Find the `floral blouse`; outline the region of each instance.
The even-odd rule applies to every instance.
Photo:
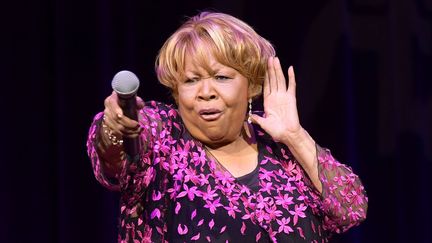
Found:
[[[276,142],[258,126],[253,126],[258,148],[258,168],[251,174],[241,178],[235,178],[207,152],[204,145],[192,137],[185,128],[176,109],[171,106],[151,101],[139,113],[139,122],[144,129],[140,136],[141,148],[139,162],[133,163],[124,162],[123,171],[114,178],[109,178],[104,175],[96,148],[98,131],[103,113],[97,114],[90,129],[87,145],[96,179],[107,188],[121,192],[120,213],[118,242],[295,242],[327,242],[333,232],[340,233],[358,224],[366,218],[367,200],[365,190],[359,179],[348,166],[341,164],[332,157],[329,150],[317,146],[319,177],[322,184],[322,194],[317,191],[305,172],[285,145]],[[254,185],[247,183],[246,177],[251,177]]]

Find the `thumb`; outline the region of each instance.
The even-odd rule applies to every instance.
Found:
[[[264,123],[265,118],[262,117],[258,115],[254,114],[252,114],[251,117],[253,123],[257,124],[262,127],[262,126]]]

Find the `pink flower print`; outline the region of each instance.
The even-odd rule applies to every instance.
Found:
[[[337,185],[341,186],[343,185],[345,180],[346,180],[344,176],[335,176],[333,179],[334,183],[335,181]]]
[[[193,241],[195,241],[199,239],[200,237],[200,233],[197,234],[190,239]]]
[[[266,147],[267,151],[271,154],[273,154],[271,147],[270,148],[267,144]]]
[[[255,212],[255,216],[257,220],[257,221],[261,223],[261,222],[270,220],[270,218],[268,214],[263,210],[260,210]]]
[[[177,230],[178,228],[178,232],[180,235],[184,235],[187,234],[188,230],[187,224],[186,226],[185,224],[183,229],[182,224],[179,224]]]
[[[196,216],[197,212],[196,211],[198,210],[195,209],[191,214],[191,218],[189,219],[193,220]]]
[[[293,193],[293,192],[296,188],[297,187],[292,186],[290,182],[289,181],[284,185],[283,186],[283,190],[288,192]]]
[[[211,186],[209,185],[207,187],[207,191],[203,192],[202,191],[202,196],[203,200],[207,201],[208,200],[214,200],[212,199],[218,195],[214,192],[217,190],[211,190]]]
[[[265,182],[261,181],[260,183],[262,187],[260,190],[262,192],[268,192],[266,193],[271,194],[271,190],[274,188],[272,187],[273,183],[271,182]]]
[[[180,160],[184,160],[182,159],[187,158],[189,152],[190,146],[189,142],[186,142],[183,147],[181,144],[178,144],[177,147],[176,152],[178,155]],[[184,143],[183,139],[181,142]]]
[[[351,207],[347,208],[347,214],[350,219],[350,221],[354,222],[358,221],[361,217],[360,213],[356,211],[353,211]]]
[[[276,201],[276,205],[281,205],[283,208],[288,209],[288,206],[294,204],[293,199],[293,197],[290,197],[289,194],[284,194],[284,196],[281,196],[279,195],[275,197]]]
[[[274,176],[272,171],[268,171],[262,168],[260,168],[259,173],[260,171],[259,175],[259,179],[262,180],[264,180],[271,181],[271,177]]]
[[[279,233],[283,231],[284,233],[289,234],[291,232],[293,232],[293,229],[288,225],[290,221],[290,220],[289,216],[288,218],[282,218],[281,220],[277,220],[278,225],[279,223],[279,227],[278,231]]]
[[[266,208],[266,212],[268,213],[268,216],[270,219],[274,219],[283,215],[282,211],[278,210],[277,211],[277,207],[278,206],[274,205],[268,208]]]
[[[176,198],[177,194],[177,193],[180,189],[180,185],[179,185],[176,183],[174,183],[173,188],[168,188],[167,192],[170,194],[170,199],[172,199]]]
[[[177,113],[175,109],[170,109],[168,112],[168,116],[171,117],[175,118],[177,115]]]
[[[205,208],[209,208],[210,212],[214,215],[217,208],[218,207],[224,206],[220,203],[220,198],[217,198],[217,199],[213,201],[209,200],[206,201],[206,205],[204,205]]]
[[[290,214],[294,216],[293,221],[294,225],[296,225],[298,220],[298,217],[305,218],[306,216],[304,212],[306,210],[307,206],[306,207],[303,203],[299,205],[295,205],[295,207],[294,211],[289,211]]]
[[[206,161],[206,154],[204,150],[201,150],[200,153],[194,152],[192,153],[193,159],[195,166],[198,166],[200,163],[203,167],[205,165]]]
[[[364,199],[361,192],[359,193],[356,191],[352,191],[352,195],[353,195],[352,201],[354,205],[362,205],[364,203]],[[361,189],[360,187],[359,189]]]
[[[245,207],[245,208],[249,208],[253,210],[255,210],[256,206],[256,203],[252,201],[255,199],[252,195],[251,197],[242,197],[241,199]]]
[[[255,212],[250,212],[252,213],[246,212],[247,213],[243,215],[242,218],[244,220],[249,219],[253,220],[255,215]]]
[[[258,242],[260,240],[261,236],[261,232],[259,232],[258,234],[257,232],[256,238],[256,242]]]
[[[257,200],[256,208],[257,207],[259,209],[263,209],[266,205],[265,201],[262,195],[258,195]]]
[[[153,191],[152,195],[152,199],[153,201],[157,201],[161,199],[161,193],[158,191]]]
[[[223,207],[227,210],[228,215],[235,219],[235,212],[240,212],[240,211],[237,206],[236,206],[231,203],[230,202],[229,206],[227,206]]]
[[[199,184],[198,183],[200,179],[198,175],[197,175],[195,170],[188,168],[187,168],[183,171],[185,172],[184,181],[185,182],[191,181],[195,184]]]
[[[209,223],[209,227],[211,230],[214,226],[214,220],[212,219]]]
[[[184,170],[182,169],[178,169],[176,174],[174,176],[173,174],[173,179],[179,181],[183,181],[184,175]]]
[[[175,214],[179,214],[178,213],[181,208],[181,205],[178,201],[176,204],[175,210]]]
[[[199,177],[200,175],[199,182],[200,186],[206,185],[206,184],[208,185],[209,184],[208,177],[209,175],[200,174]]]
[[[299,233],[300,236],[304,239],[306,239],[304,235],[304,232],[302,228],[301,227],[297,227],[297,229]]]
[[[201,226],[204,222],[204,219],[202,219],[198,222],[197,226]]]
[[[221,234],[226,230],[226,226],[223,226],[220,231]]]
[[[269,157],[265,156],[263,160],[261,160],[260,165],[266,165],[268,163],[269,159]]]
[[[240,193],[245,193],[249,196],[251,194],[250,190],[247,186],[243,185],[241,185]]]
[[[161,215],[161,213],[159,209],[157,208],[155,209],[154,209],[150,216],[151,220],[152,219],[156,217],[159,219]]]
[[[221,185],[231,184],[234,180],[229,172],[223,171],[225,172],[217,171],[215,172],[216,178],[216,179],[220,181],[223,184]]]
[[[159,135],[160,140],[161,139],[165,138],[165,136],[167,132],[165,129],[161,131]]]
[[[226,184],[226,186],[222,188],[223,192],[225,192],[225,194],[232,194],[232,193],[234,190],[236,186],[235,184]]]
[[[245,235],[246,225],[242,220],[242,226],[240,230],[241,234],[244,235]]]
[[[284,159],[289,159],[289,157],[286,153],[285,149],[281,148],[281,152]]]
[[[186,185],[188,184],[183,184],[184,191],[180,192],[177,197],[178,198],[185,197],[183,196],[188,195],[189,200],[192,201],[194,198],[196,194],[198,194],[197,188],[198,187],[194,186],[190,188]]]

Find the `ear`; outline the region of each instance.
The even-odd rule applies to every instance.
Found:
[[[248,88],[248,98],[253,98],[259,96],[262,92],[262,85],[258,84],[250,84]]]

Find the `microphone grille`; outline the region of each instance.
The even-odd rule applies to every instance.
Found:
[[[114,76],[111,84],[114,91],[118,93],[119,95],[126,96],[133,95],[137,92],[139,85],[139,80],[136,75],[132,72],[125,70],[119,72]]]

